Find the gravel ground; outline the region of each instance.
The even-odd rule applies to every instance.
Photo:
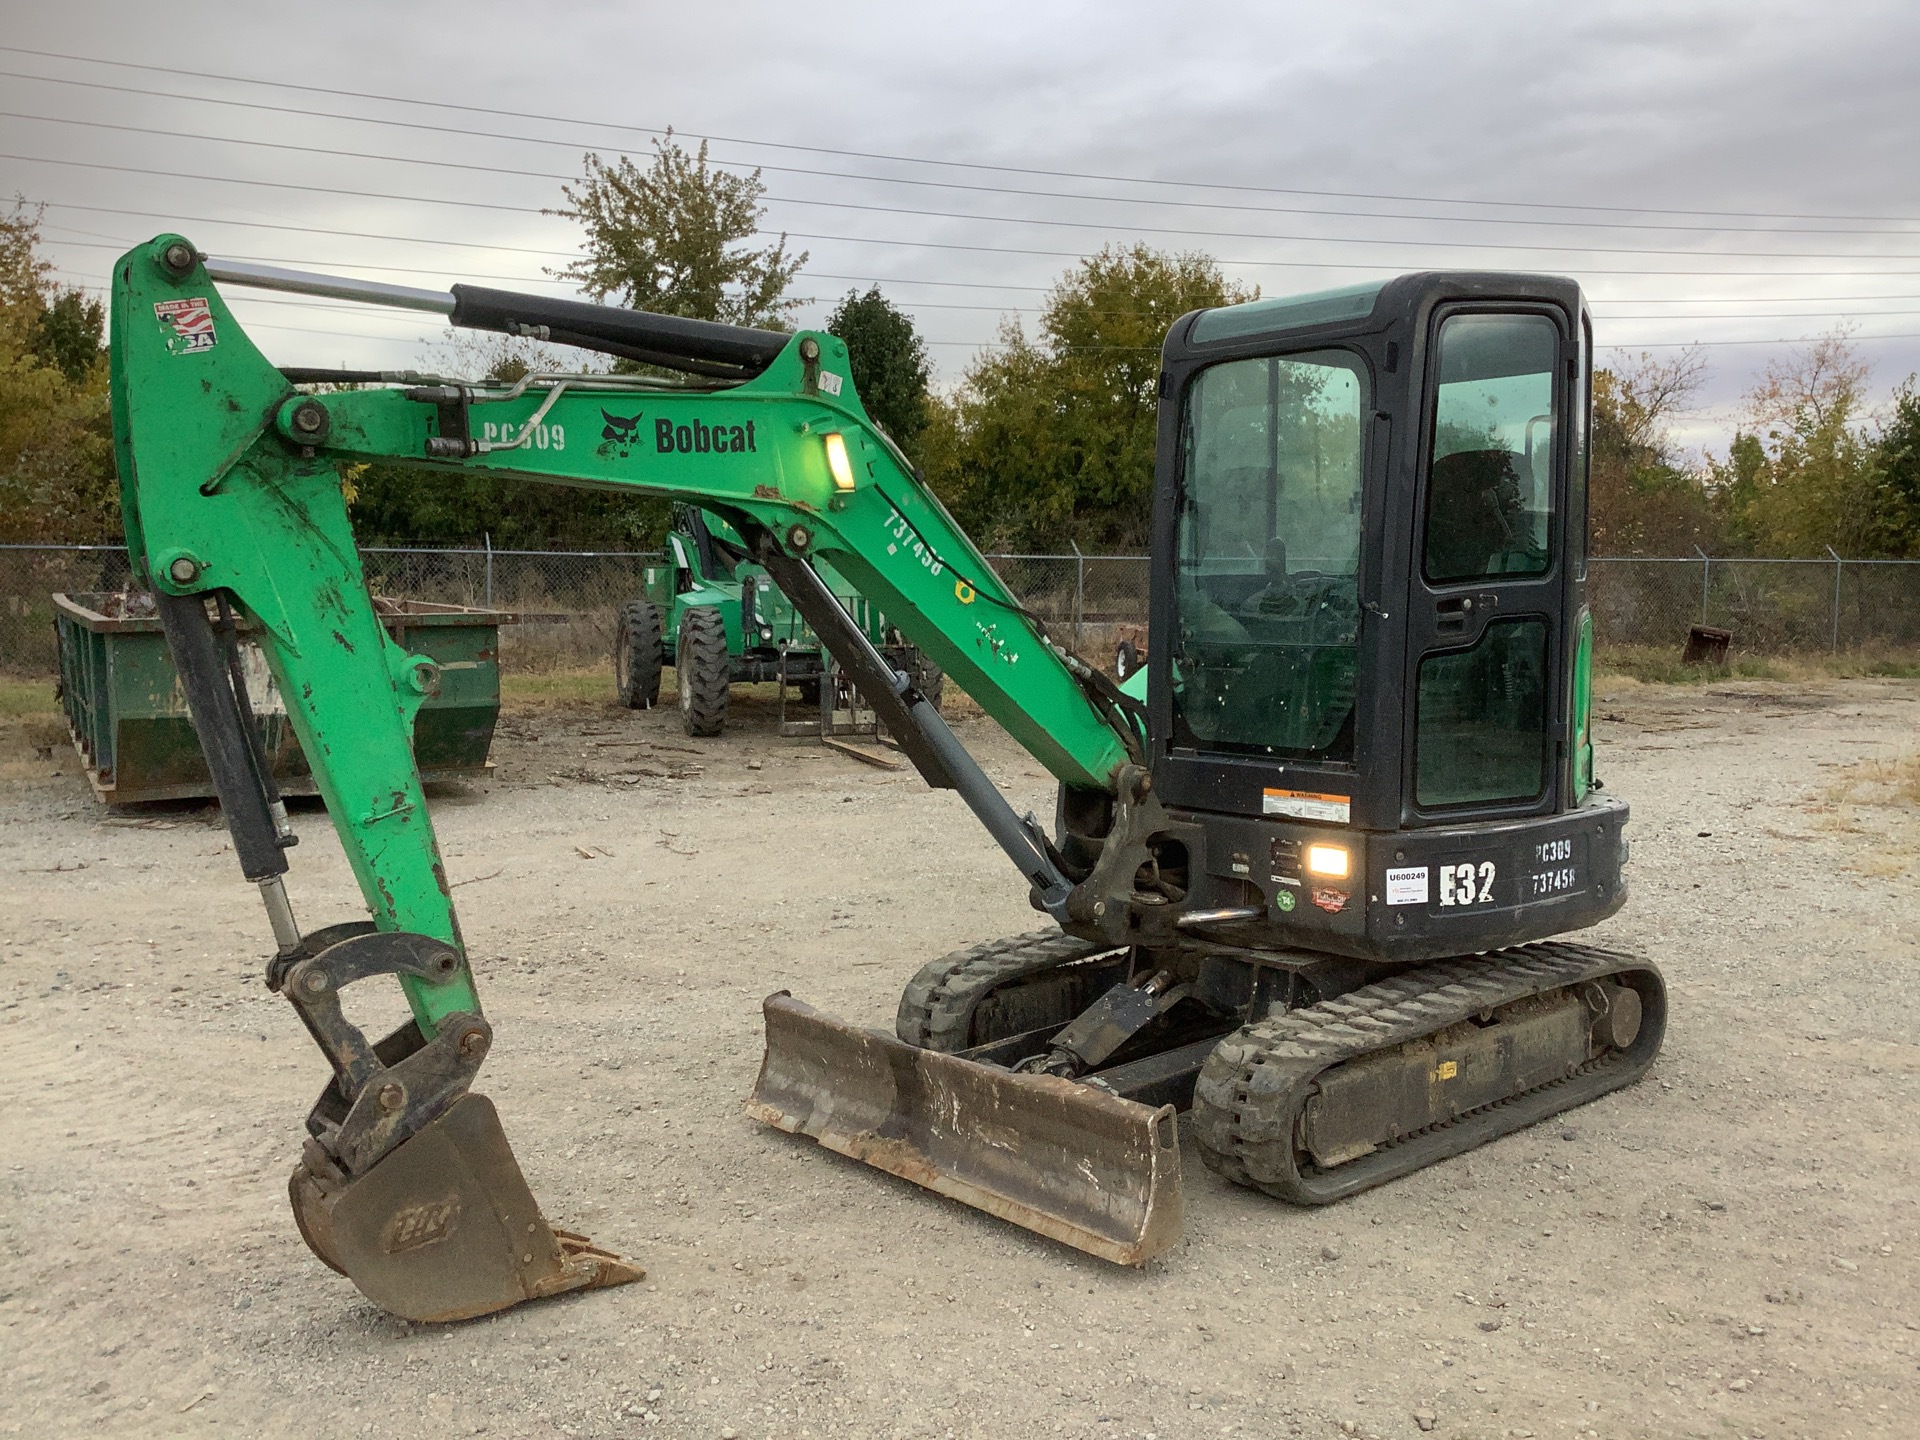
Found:
[[[91,802],[71,756],[27,723],[0,733],[0,1434],[1099,1437],[1298,1436],[1906,1436],[1920,1434],[1920,1325],[1914,1122],[1920,1078],[1920,822],[1894,762],[1914,749],[1920,684],[1837,681],[1811,686],[1613,687],[1602,696],[1602,775],[1635,805],[1632,901],[1594,938],[1643,950],[1666,969],[1675,1002],[1666,1053],[1638,1087],[1326,1211],[1297,1211],[1218,1181],[1186,1150],[1187,1240],[1144,1272],[1112,1268],[743,1119],[759,1052],[758,999],[780,987],[845,1017],[885,1025],[906,976],[943,950],[1035,926],[1020,887],[954,798],[807,743],[775,739],[765,706],[716,741],[686,741],[669,713],[550,707],[508,716],[493,783],[441,793],[433,806],[498,1042],[483,1077],[547,1214],[644,1263],[645,1283],[451,1327],[412,1326],[380,1314],[303,1249],[283,1189],[322,1066],[290,1010],[260,984],[266,923],[212,812],[188,805],[111,815]],[[323,815],[306,810],[290,890],[307,927],[361,913]],[[977,718],[959,729],[1017,801],[1050,814],[1049,783],[998,730]]]

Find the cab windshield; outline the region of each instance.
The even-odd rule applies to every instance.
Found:
[[[1182,423],[1182,495],[1179,519],[1174,711],[1176,740],[1188,746],[1327,761],[1351,761],[1353,755],[1359,555],[1362,522],[1363,424],[1370,392],[1363,361],[1348,351],[1327,351],[1229,361],[1203,370],[1188,387]]]

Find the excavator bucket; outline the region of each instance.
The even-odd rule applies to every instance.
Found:
[[[783,1131],[810,1136],[829,1148],[1106,1260],[1138,1266],[1169,1249],[1181,1235],[1182,1205],[1175,1109],[1155,1108],[1055,1076],[1022,1074],[904,1043],[887,1033],[847,1025],[779,992],[764,1001],[767,1049],[746,1113]]]
[[[348,1177],[313,1140],[290,1180],[290,1196],[301,1233],[318,1258],[348,1277],[374,1304],[411,1321],[452,1321],[488,1314],[527,1300],[579,1289],[605,1288],[643,1278],[644,1271],[568,1232],[555,1230],[544,1220],[515,1160],[491,1101],[468,1092],[436,1119],[358,1176]]]

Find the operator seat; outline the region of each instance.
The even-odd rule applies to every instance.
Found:
[[[1461,450],[1434,460],[1429,483],[1426,520],[1426,572],[1431,581],[1467,580],[1497,572],[1493,558],[1515,547],[1526,484],[1526,458],[1505,449]]]

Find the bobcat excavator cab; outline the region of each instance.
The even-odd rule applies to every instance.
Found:
[[[475,1077],[492,1044],[407,742],[413,712],[438,681],[431,660],[399,650],[374,619],[341,492],[339,466],[374,460],[672,497],[723,517],[867,697],[925,780],[961,795],[1054,926],[933,961],[905,986],[892,1034],[823,1017],[783,992],[766,1000],[767,1047],[749,1113],[1100,1256],[1139,1264],[1180,1232],[1179,1110],[1208,1166],[1287,1199],[1319,1204],[1412,1170],[1632,1081],[1650,1065],[1664,1031],[1664,986],[1655,967],[1632,956],[1548,940],[1608,916],[1624,901],[1625,809],[1592,780],[1583,549],[1589,326],[1575,285],[1539,277],[1445,273],[1188,315],[1168,335],[1162,373],[1148,703],[1121,692],[1024,610],[861,406],[834,336],[776,334],[463,286],[447,294],[213,260],[166,234],[120,259],[113,283],[113,414],[130,555],[153,591],[246,877],[260,887],[276,943],[267,983],[290,1001],[331,1065],[290,1188],[307,1244],[379,1305],[415,1320],[481,1315],[533,1297],[636,1279],[635,1266],[545,1221]],[[232,318],[216,281],[408,308],[665,366],[693,378],[538,374],[514,383],[274,367]],[[251,617],[371,916],[302,932],[284,883],[293,834],[260,758],[233,621]],[[818,575],[819,562],[854,586],[1060,780],[1054,831],[1014,812],[908,676],[892,669]],[[378,1042],[345,1019],[339,991],[378,976],[398,981],[414,1018]]]

